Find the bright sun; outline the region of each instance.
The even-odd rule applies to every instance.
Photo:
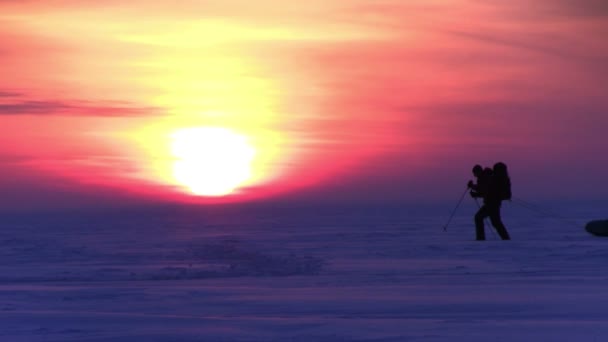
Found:
[[[171,152],[175,160],[173,164],[173,176],[177,183],[188,189],[191,193],[201,196],[221,196],[228,195],[234,192],[252,176],[251,164],[255,155],[255,150],[248,142],[246,137],[226,128],[218,127],[194,127],[177,130],[171,136]]]

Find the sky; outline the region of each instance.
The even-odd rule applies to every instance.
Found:
[[[455,201],[465,188],[474,164],[490,166],[501,160],[508,165],[515,197],[526,199],[603,199],[607,198],[608,140],[608,2],[601,0],[423,0],[311,0],[299,3],[273,0],[92,1],[88,0],[0,1],[0,194],[0,207],[10,210],[117,206],[147,203],[251,203],[267,201],[307,201],[315,203],[406,203],[422,201]]]

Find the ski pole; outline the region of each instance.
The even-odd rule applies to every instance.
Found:
[[[451,221],[455,213],[462,202],[465,196],[469,190],[469,188],[467,187],[461,197],[456,206],[453,210],[447,222],[443,227],[443,231],[447,231],[447,228]]]

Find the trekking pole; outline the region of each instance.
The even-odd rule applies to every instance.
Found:
[[[469,188],[467,187],[461,197],[456,206],[453,210],[447,222],[443,227],[443,231],[447,231],[447,228],[451,221],[455,213],[462,202],[465,196],[469,190]]]

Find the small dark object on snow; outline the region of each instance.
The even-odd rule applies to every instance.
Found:
[[[590,233],[597,236],[604,236],[608,237],[608,220],[595,220],[587,223],[586,227],[585,225],[585,230]]]

